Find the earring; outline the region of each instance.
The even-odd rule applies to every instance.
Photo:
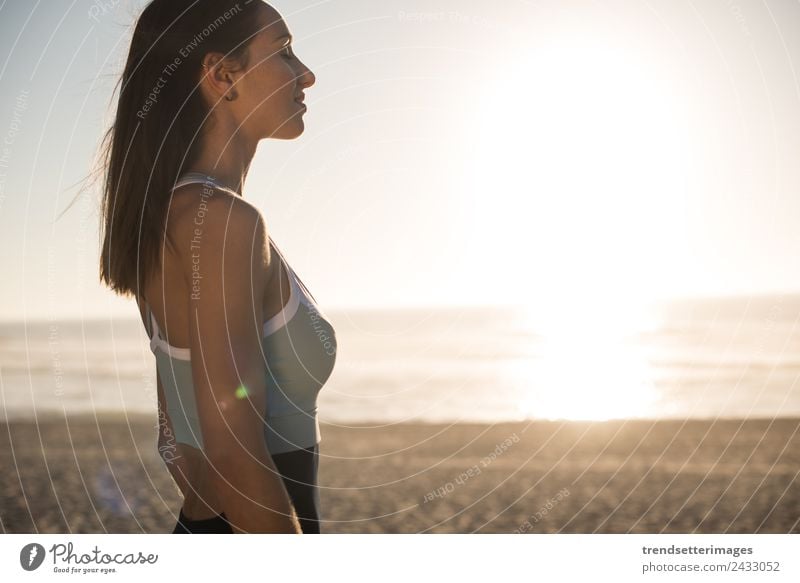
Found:
[[[237,98],[235,94],[229,94],[224,98],[228,101],[232,101]]]

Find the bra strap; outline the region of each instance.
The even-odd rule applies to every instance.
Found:
[[[160,337],[158,326],[153,315],[149,305],[145,300],[145,305],[147,316],[147,329],[151,342],[151,343],[155,341],[157,337]]]
[[[295,272],[293,268],[288,263],[280,250],[270,236],[269,238],[276,250],[281,260],[291,273],[286,274],[295,279],[302,287],[305,292],[309,294],[309,295],[316,304],[316,300],[306,286]]]
[[[146,315],[145,320],[145,325],[149,338],[152,338],[152,316],[150,308],[148,303],[144,299],[143,301]]]
[[[182,175],[176,182],[172,189],[173,191],[179,187],[189,184],[195,183],[212,184],[217,188],[223,190],[239,195],[237,192],[220,184],[212,177],[204,174],[189,172]]]

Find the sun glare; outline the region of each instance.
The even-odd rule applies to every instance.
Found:
[[[577,291],[637,302],[668,296],[676,282],[669,277],[669,265],[682,256],[685,224],[684,192],[686,172],[684,118],[680,96],[666,73],[661,74],[635,58],[636,50],[612,47],[583,38],[539,48],[519,57],[512,66],[487,83],[476,113],[476,135],[472,155],[471,181],[465,188],[472,194],[476,226],[494,251],[490,262],[506,262],[508,279],[525,298],[546,303]],[[524,266],[517,263],[522,255],[528,259]],[[497,249],[508,251],[503,258]]]
[[[670,78],[637,60],[635,50],[580,38],[541,47],[520,59],[489,84],[479,109],[472,184],[477,224],[494,252],[489,264],[504,262],[503,284],[526,309],[531,328],[540,338],[531,358],[518,361],[508,369],[521,388],[520,413],[533,417],[598,420],[651,414],[657,395],[647,360],[633,337],[658,325],[649,309],[651,302],[670,295],[669,264],[681,257],[685,217],[684,192],[686,175],[684,117],[680,98]],[[507,248],[506,259],[496,252]]]
[[[650,373],[647,361],[634,347],[618,342],[602,342],[602,338],[577,337],[567,341],[562,338],[547,341],[538,359],[528,363],[517,372],[527,385],[520,398],[519,411],[524,416],[533,418],[601,421],[610,419],[649,416],[656,416],[654,409],[658,394],[650,379]]]
[[[577,309],[569,305],[555,306],[550,318],[531,313],[525,324],[536,333],[537,339],[529,352],[529,357],[520,359],[508,367],[507,371],[520,393],[518,409],[522,417],[579,420],[602,420],[633,417],[654,417],[659,396],[646,350],[639,343],[637,335],[655,329],[660,322],[647,307],[623,311],[622,306],[596,307],[594,311]],[[614,314],[628,314],[626,319]]]

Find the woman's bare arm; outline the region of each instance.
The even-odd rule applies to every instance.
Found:
[[[190,228],[192,237],[178,244],[183,270],[190,290],[189,309],[191,364],[201,429],[214,485],[226,516],[236,532],[265,533],[300,533],[301,529],[287,491],[267,449],[264,434],[264,417],[266,410],[266,389],[265,366],[262,346],[263,298],[270,266],[269,245],[265,223],[259,211],[238,197],[216,189],[210,198],[198,185],[196,192],[184,191],[185,196],[196,195],[196,213],[187,212],[182,219],[184,236]]]

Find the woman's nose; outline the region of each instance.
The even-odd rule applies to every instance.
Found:
[[[307,67],[301,62],[302,69],[299,78],[299,83],[304,87],[310,87],[315,83],[316,79],[314,73]]]

